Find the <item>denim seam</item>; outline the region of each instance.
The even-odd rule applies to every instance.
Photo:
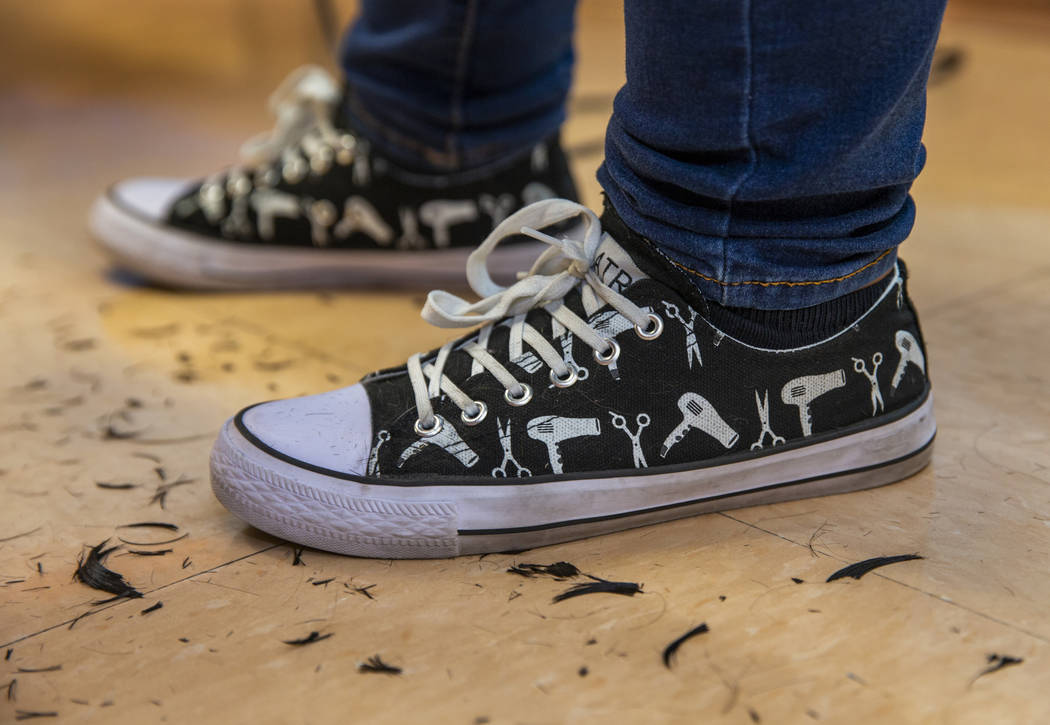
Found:
[[[423,154],[431,154],[440,153],[425,144],[419,142],[390,128],[388,124],[384,124],[367,110],[360,98],[357,89],[348,85],[345,102],[347,110],[358,124],[367,128],[354,130],[366,130],[365,135],[372,135],[394,145],[413,152]]]
[[[467,0],[463,25],[456,56],[456,67],[454,84],[450,100],[450,120],[452,128],[446,139],[446,151],[458,166],[461,160],[457,141],[459,132],[463,129],[463,98],[469,64],[469,57],[474,35],[474,27],[477,17],[477,0]]]
[[[725,282],[703,274],[684,265],[674,260],[669,260],[677,267],[704,280],[726,287],[748,285],[754,285],[766,287],[777,286],[811,286],[835,283],[844,281],[853,277],[876,265],[897,248],[894,247],[886,250],[874,260],[847,274],[829,279],[805,281],[760,281],[756,280]]]
[[[746,99],[744,123],[745,129],[745,140],[748,151],[748,166],[730,192],[727,206],[725,226],[721,240],[721,263],[720,276],[724,277],[728,276],[728,241],[732,222],[733,204],[740,190],[746,182],[753,174],[757,166],[757,154],[753,141],[751,131],[752,104],[753,98],[753,73],[752,2],[748,0],[745,11],[746,15],[747,71],[745,92]],[[712,280],[723,286],[731,286],[735,283],[728,283],[717,280]]]

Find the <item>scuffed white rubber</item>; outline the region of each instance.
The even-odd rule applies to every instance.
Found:
[[[173,205],[189,188],[192,183],[190,179],[165,177],[136,177],[117,182],[109,189],[108,196],[118,208],[122,208],[141,218],[158,222],[164,220]]]
[[[465,283],[464,270],[471,248],[419,250],[365,250],[269,246],[228,242],[165,225],[161,207],[172,202],[172,186],[156,183],[137,186],[133,202],[126,193],[132,189],[118,185],[96,200],[89,215],[89,229],[102,248],[121,267],[161,285],[202,290],[291,289],[373,285],[390,286],[420,286]],[[499,279],[514,280],[516,272],[527,270],[545,245],[524,243],[502,246],[489,257],[489,267]],[[175,180],[143,179],[135,182],[170,182]]]
[[[388,558],[432,558],[537,547],[713,511],[858,490],[892,483],[914,474],[928,464],[936,429],[931,395],[913,411],[885,424],[803,446],[790,447],[720,465],[666,472],[623,472],[618,475],[532,482],[528,479],[461,484],[390,484],[337,472],[308,469],[287,458],[287,448],[275,456],[244,435],[233,419],[225,425],[213,449],[211,464],[212,486],[217,497],[232,513],[259,529],[304,545],[347,555]]]
[[[243,424],[258,436],[260,442],[275,450],[289,453],[316,466],[364,477],[373,439],[370,405],[364,385],[356,384],[351,386],[319,394],[283,399],[256,405],[244,412]]]

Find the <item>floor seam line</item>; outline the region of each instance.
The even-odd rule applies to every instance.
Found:
[[[139,599],[126,598],[93,611],[89,611],[29,634],[23,635],[6,643],[0,644],[0,649],[9,647],[77,621]],[[202,571],[192,574],[143,592],[144,595],[155,593],[202,575],[214,572],[225,567],[285,545],[281,543],[271,545],[260,550],[252,552]]]
[[[963,604],[893,578],[875,571],[870,574],[899,585],[934,599],[945,604],[956,607],[984,619],[1006,627],[1014,631],[1034,638],[1045,643],[1050,643],[1050,638],[976,610]],[[718,512],[721,516],[778,538],[805,549],[807,545],[772,531],[766,529],[723,512]],[[846,564],[851,562],[827,552],[826,556]]]
[[[345,368],[353,369],[367,367],[332,355],[300,341],[286,338],[277,333],[268,330],[262,326],[235,316],[224,316],[219,321],[271,340],[276,343],[300,349],[309,357],[314,357],[317,361],[339,365]]]

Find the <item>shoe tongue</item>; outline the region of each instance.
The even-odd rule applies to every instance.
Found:
[[[619,242],[606,232],[603,237],[597,251],[591,268],[601,280],[605,284],[617,292],[622,293],[635,282],[650,277],[638,265],[635,260]]]
[[[653,243],[637,234],[626,225],[607,199],[601,218],[601,223],[605,233],[616,236],[614,243],[622,256],[627,258],[633,264],[635,269],[642,270],[640,278],[652,278],[675,292],[698,311],[706,314],[707,304],[699,290]]]
[[[338,101],[333,105],[332,112],[331,122],[336,129],[343,130],[355,131],[351,123],[349,115],[349,88],[345,81],[343,81],[341,90]]]
[[[625,248],[608,233],[604,233],[596,253],[591,269],[603,283],[615,291],[622,294],[635,282],[648,278]],[[584,311],[588,317],[593,314],[606,304],[589,285],[583,285],[580,290],[580,297]]]

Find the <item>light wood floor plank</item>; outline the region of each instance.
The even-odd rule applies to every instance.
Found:
[[[652,722],[1033,723],[1050,721],[1050,571],[1050,335],[1050,195],[1045,82],[1050,69],[1046,24],[972,4],[949,14],[940,45],[965,52],[959,72],[930,89],[927,169],[914,188],[920,212],[914,233],[903,247],[929,345],[940,431],[932,466],[906,483],[853,494],[727,512],[524,553],[423,562],[359,560],[306,550],[295,567],[293,547],[238,523],[212,498],[206,477],[210,440],[228,414],[261,399],[323,391],[448,339],[417,317],[425,289],[239,295],[187,294],[142,288],[112,274],[83,229],[87,204],[112,179],[131,174],[195,174],[230,162],[241,139],[265,126],[264,95],[295,57],[317,53],[311,24],[296,21],[281,52],[260,62],[245,35],[222,44],[243,19],[228,8],[187,0],[217,25],[199,38],[199,53],[223,62],[212,78],[200,71],[176,33],[143,46],[134,13],[175,12],[173,5],[121,10],[127,22],[93,29],[66,1],[18,10],[28,37],[9,42],[0,123],[0,361],[0,658],[0,722],[12,721],[18,711],[59,712],[60,722],[423,722],[477,723]],[[619,6],[592,0],[581,8],[579,72],[565,136],[586,202],[598,206],[602,131],[624,68]],[[140,521],[166,521],[188,534],[158,558],[114,552],[108,562],[146,596],[92,607],[104,595],[71,580],[79,553],[105,539],[154,540],[171,532],[117,528]],[[570,560],[586,572],[645,585],[637,597],[598,595],[551,603],[570,583],[507,574],[514,562]],[[838,568],[866,557],[916,552],[926,557],[876,570],[860,580],[824,581]],[[660,661],[664,646],[703,621],[711,629],[681,646],[672,670]],[[142,67],[119,74],[121,42],[136,64],[171,59],[154,83]],[[405,670],[398,676],[358,673],[358,664],[375,654]],[[279,36],[280,3],[258,18],[257,37]],[[979,678],[994,653],[1024,660]],[[282,643],[313,631],[332,637],[299,648]],[[195,482],[170,488],[163,509],[150,498],[183,475]],[[101,46],[113,51],[78,63],[76,54]],[[101,490],[98,481],[134,484],[127,490]],[[101,0],[92,10],[102,16],[118,3]]]

